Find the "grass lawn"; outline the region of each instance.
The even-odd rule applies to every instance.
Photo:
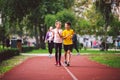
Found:
[[[120,68],[120,54],[97,54],[99,55],[94,55],[90,56],[90,59],[99,63],[106,65],[110,67],[116,68]]]
[[[1,63],[0,64],[0,75],[1,75],[8,71],[15,66],[21,63],[25,60],[31,56],[25,56],[19,55],[21,56],[16,56],[8,60],[6,60]]]
[[[93,50],[91,49],[83,50],[84,49],[80,50],[81,55],[82,54],[86,53],[91,54],[96,54],[109,53],[114,54],[112,53],[116,54],[114,53],[120,53],[120,49],[119,51],[111,50],[107,51],[103,52],[105,51]],[[30,52],[27,53],[31,54],[41,54],[48,53],[48,50],[46,49],[37,49],[39,50],[34,50]],[[75,49],[73,51],[74,54],[77,53]],[[62,48],[62,53],[64,53],[64,50]],[[53,53],[55,53],[55,50],[53,50]]]

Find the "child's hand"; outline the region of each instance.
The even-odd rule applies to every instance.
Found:
[[[68,35],[64,37],[64,39],[68,38],[70,35],[69,33]]]
[[[71,36],[71,34],[69,34],[65,37],[67,37]]]

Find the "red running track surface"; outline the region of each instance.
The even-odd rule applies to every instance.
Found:
[[[47,57],[35,57],[31,58],[27,60],[21,64],[17,66],[8,72],[6,73],[5,74],[2,78],[2,80],[73,80],[73,79],[63,66],[59,67],[55,66],[54,63],[55,62],[54,58],[51,59]],[[70,67],[67,67],[70,72],[79,80],[120,80],[120,69],[116,69],[108,67],[105,66],[95,62],[89,60],[87,56],[72,56],[71,65]]]
[[[111,68],[104,65],[102,65],[96,62],[92,61],[89,60],[88,57],[84,56],[80,57],[78,56],[74,56],[74,57],[71,61],[72,65],[71,63],[71,67],[67,68],[80,80],[120,80],[120,69]]]

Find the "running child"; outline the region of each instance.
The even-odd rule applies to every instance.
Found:
[[[49,54],[50,59],[52,57],[53,47],[54,49],[53,36],[53,31],[52,33],[53,27],[51,26],[48,31],[45,38],[45,42],[48,42],[48,49],[50,56]]]
[[[71,54],[73,46],[73,42],[72,39],[74,32],[71,28],[71,23],[70,22],[66,22],[65,25],[65,29],[62,34],[63,38],[63,42],[65,54],[65,64],[66,66],[70,66],[70,62]]]
[[[60,66],[61,66],[61,57],[62,43],[62,35],[61,22],[59,21],[58,20],[55,24],[56,28],[53,30],[54,40],[55,54],[55,58],[56,62],[55,65]]]

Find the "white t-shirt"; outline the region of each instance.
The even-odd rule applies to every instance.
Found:
[[[58,33],[59,31],[60,35],[62,33],[62,29],[56,29],[56,27],[53,31],[54,35],[54,41],[53,39],[54,43],[62,43],[62,39]]]

